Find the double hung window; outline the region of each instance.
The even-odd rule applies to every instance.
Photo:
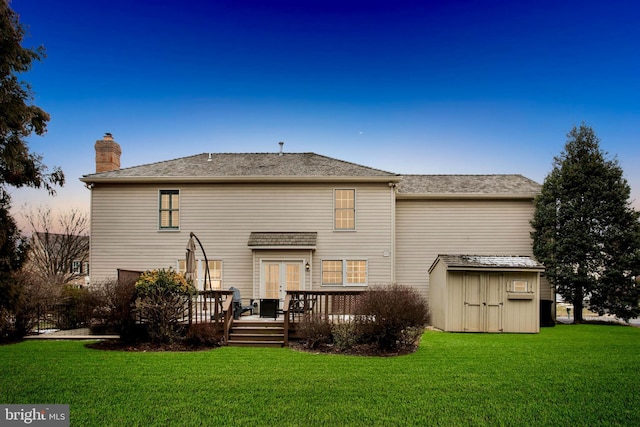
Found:
[[[180,199],[179,190],[160,190],[159,199],[159,226],[160,230],[178,230],[180,217],[179,212],[179,201]]]
[[[356,229],[355,218],[356,213],[355,196],[355,189],[334,189],[334,230],[352,231]]]
[[[367,270],[367,260],[349,259],[341,260],[322,260],[322,286],[366,286],[368,273]]]

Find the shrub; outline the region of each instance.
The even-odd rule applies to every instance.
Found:
[[[422,296],[415,288],[395,284],[389,286],[371,289],[362,294],[358,304],[359,321],[364,341],[377,345],[380,350],[387,351],[392,351],[414,343],[430,320],[428,305]]]
[[[129,342],[133,342],[143,340],[146,334],[140,326],[136,324],[134,310],[134,305],[136,296],[135,291],[135,280],[122,281],[114,279],[110,279],[96,285],[92,290],[100,303],[96,315],[106,332],[114,332],[120,335],[122,341]]]
[[[361,342],[362,335],[360,332],[358,324],[353,322],[345,322],[343,323],[336,323],[331,326],[332,341],[336,347],[341,350],[347,350],[352,348]]]
[[[212,347],[221,345],[222,339],[222,335],[216,328],[214,324],[210,323],[202,323],[198,324],[193,324],[189,326],[185,339],[187,344],[195,346],[203,346]]]
[[[23,273],[15,273],[11,275],[7,274],[2,280],[0,287],[0,343],[17,341],[32,331],[38,320],[37,297],[31,276]]]
[[[70,286],[64,286],[62,292],[61,299],[59,304],[60,312],[56,327],[64,330],[90,326],[94,311],[98,305],[97,296],[85,288],[78,288]]]
[[[169,268],[168,270],[154,270],[143,273],[135,284],[135,292],[136,296],[135,305],[136,311],[146,325],[151,343],[171,343],[179,337],[178,324],[183,319],[185,310],[190,302],[190,298],[195,292],[195,288],[187,281],[183,275]]]
[[[313,316],[311,317],[307,317],[298,325],[298,333],[300,337],[302,345],[307,349],[315,349],[321,344],[330,342],[331,334],[331,324],[323,318]]]

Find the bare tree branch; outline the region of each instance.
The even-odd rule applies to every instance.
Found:
[[[54,285],[68,283],[81,276],[89,275],[86,266],[89,260],[89,219],[87,214],[75,209],[55,214],[47,207],[40,207],[22,214],[33,232],[31,239],[28,258],[25,268],[47,283]],[[79,263],[79,268],[74,269],[74,262]]]

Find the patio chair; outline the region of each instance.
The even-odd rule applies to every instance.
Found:
[[[242,300],[240,290],[234,287],[230,287],[229,290],[233,291],[233,316],[235,320],[239,319],[242,314],[249,311],[252,316],[253,313],[253,299],[249,306],[242,306]]]

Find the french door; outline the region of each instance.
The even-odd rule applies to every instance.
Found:
[[[304,277],[302,273],[304,269],[302,261],[264,261],[262,270],[261,291],[261,298],[276,299],[284,300],[286,290],[299,290],[304,288]]]

